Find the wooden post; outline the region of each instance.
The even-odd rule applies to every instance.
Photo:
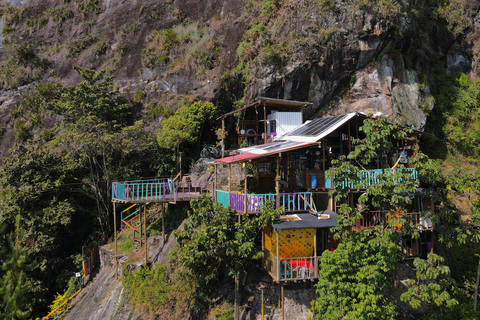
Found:
[[[231,205],[230,202],[231,183],[231,163],[229,163],[228,166],[228,205]]]
[[[279,280],[278,285],[278,308],[281,309],[282,302],[281,291],[281,283]]]
[[[214,196],[214,202],[218,201],[217,200],[217,196],[216,192],[217,186],[217,163],[215,163],[214,166],[214,188],[213,192]]]
[[[261,310],[261,320],[264,320],[264,290],[262,287],[261,292],[261,303],[262,301]]]
[[[277,268],[277,281],[281,282],[280,281],[280,277],[281,273],[280,271],[281,267],[280,265],[279,248],[279,240],[278,231],[273,231],[275,232],[276,240],[276,250]]]
[[[147,263],[148,259],[147,254],[147,227],[146,210],[146,203],[144,206],[144,232],[145,250],[145,268],[147,267]]]
[[[248,211],[248,198],[247,185],[248,177],[247,168],[247,164],[245,161],[244,166],[245,164],[244,172],[245,170],[245,176],[244,191],[245,195],[244,204],[245,205],[244,210],[245,215],[247,215]]]
[[[348,127],[348,148],[350,154],[351,151],[351,132],[349,122],[347,123]]]
[[[118,270],[117,245],[117,239],[116,220],[116,204],[117,203],[113,202],[113,206],[114,222],[114,234],[115,252],[115,276],[117,280],[118,278]]]
[[[279,153],[277,158],[276,159],[276,175],[275,179],[276,187],[275,185],[276,191],[276,209],[280,207],[280,198],[279,194],[280,188],[280,172],[279,166],[280,168],[280,163],[281,153]]]
[[[285,320],[285,316],[284,303],[284,287],[282,282],[281,285],[281,300],[282,316],[282,320]]]
[[[224,158],[225,150],[225,122],[224,118],[222,118],[221,123],[222,123],[221,142],[221,146],[222,158]]]
[[[235,277],[235,290],[234,301],[235,299],[234,306],[234,318],[235,320],[239,320],[239,276],[238,272],[236,272]]]
[[[141,248],[142,245],[143,228],[142,221],[142,212],[141,207],[140,205],[139,217],[140,225],[139,230],[140,228],[139,237],[139,242]]]
[[[322,139],[322,146],[323,156],[322,163],[324,174],[325,176],[326,167],[325,150],[325,145],[326,139],[324,139],[326,138]],[[327,187],[326,185],[325,187]]]
[[[318,275],[318,267],[317,250],[317,230],[319,229],[314,229],[314,242],[313,246],[314,250],[314,272],[316,278]]]
[[[265,102],[263,105],[264,109],[264,144],[268,143],[267,142],[267,120],[266,109],[266,105]]]
[[[163,245],[165,245],[165,223],[164,221],[165,209],[166,211],[165,207],[166,207],[165,203],[162,203],[162,231]]]
[[[179,162],[180,174],[179,179],[181,183],[182,180],[182,152],[179,152]]]

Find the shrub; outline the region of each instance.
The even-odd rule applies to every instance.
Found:
[[[153,68],[157,67],[161,64],[165,64],[168,63],[170,53],[173,48],[179,41],[176,35],[171,28],[160,30],[155,30],[147,37],[147,41],[146,48],[142,51],[142,55],[143,61],[146,67]]]
[[[146,269],[143,267],[133,273],[124,270],[122,281],[129,302],[133,305],[137,306],[137,311],[152,318],[159,317],[163,319],[184,319],[189,318],[191,306],[195,297],[195,285],[193,279],[183,270],[179,271],[181,267],[178,266],[169,270],[165,265],[158,264],[152,269]]]
[[[144,90],[140,90],[138,91],[134,94],[133,99],[136,102],[140,102],[145,99],[145,98],[147,94]]]
[[[77,55],[90,46],[96,41],[96,36],[90,34],[79,40],[72,42],[69,46],[68,54],[67,55],[68,57],[72,57]]]
[[[15,38],[5,43],[4,50],[4,60],[0,62],[0,87],[4,89],[13,89],[40,78],[43,72],[43,67],[40,60],[36,54],[35,49],[29,42],[21,41]]]

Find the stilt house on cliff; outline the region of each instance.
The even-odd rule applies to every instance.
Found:
[[[325,173],[332,167],[332,161],[353,150],[356,139],[366,139],[365,133],[359,130],[367,116],[360,113],[352,113],[322,118],[304,122],[303,110],[310,103],[266,98],[259,98],[254,103],[222,116],[222,147],[225,142],[225,118],[241,111],[244,115],[237,128],[239,149],[215,161],[215,173],[218,166],[228,167],[228,179],[226,183],[218,183],[215,175],[215,181],[177,181],[173,179],[158,179],[112,182],[112,198],[115,222],[117,221],[116,204],[133,204],[120,213],[121,227],[127,226],[140,234],[140,243],[147,227],[145,205],[149,203],[175,203],[179,201],[188,201],[207,193],[225,207],[229,207],[239,214],[250,215],[259,214],[262,206],[268,201],[273,201],[277,208],[283,207],[284,214],[272,225],[262,231],[263,265],[276,283],[318,278],[318,257],[326,250],[334,250],[337,244],[329,229],[335,226],[340,206],[329,193],[339,183],[350,188],[346,202],[352,208],[356,208],[360,196],[370,186],[375,184],[380,176],[398,170],[417,180],[417,169],[407,164],[407,159],[414,155],[418,132],[403,140],[391,141],[395,147],[387,156],[388,168],[380,168],[378,161],[362,167],[355,184],[343,178],[329,176]],[[408,219],[412,227],[420,231],[420,238],[404,237],[400,245],[407,257],[425,256],[432,248],[432,237],[433,225],[425,213],[434,210],[434,202],[423,194],[418,181],[416,192],[411,194],[412,203],[406,212],[398,212]],[[361,230],[387,224],[389,208],[377,208],[369,207],[363,213],[363,218],[356,221],[352,229]],[[137,229],[128,223],[133,219],[142,215],[140,208],[132,213],[126,213],[134,204],[143,205],[143,228]],[[117,257],[117,245],[115,240],[115,257]],[[397,167],[398,162],[405,164],[406,168],[402,165]],[[237,169],[232,176],[232,168]],[[145,241],[145,261],[147,249]]]
[[[333,160],[352,151],[354,139],[365,139],[365,134],[359,130],[367,116],[360,113],[351,113],[303,122],[303,108],[309,103],[265,98],[259,98],[256,102],[237,111],[244,111],[247,119],[238,121],[238,145],[249,146],[235,150],[232,154],[217,160],[216,165],[228,166],[230,172],[233,165],[245,167],[243,186],[227,184],[215,187],[215,199],[224,206],[244,215],[258,214],[262,206],[269,200],[273,200],[276,207],[284,207],[284,213],[277,222],[263,230],[262,243],[264,254],[263,265],[275,282],[318,278],[318,258],[324,250],[334,250],[337,244],[329,230],[335,225],[340,206],[328,192],[333,189],[336,177],[327,177],[326,171],[331,168]],[[407,159],[413,156],[418,133],[414,133],[411,137],[393,142],[394,148],[388,156],[389,168],[380,168],[377,161],[362,167],[359,176],[361,183],[355,185],[343,180],[344,185],[351,186],[347,201],[349,206],[356,208],[361,194],[370,186],[376,183],[378,175],[387,173],[392,170],[403,170],[417,180],[416,168],[407,164]],[[432,249],[432,223],[424,214],[434,209],[433,201],[424,197],[419,187],[411,197],[413,201],[407,212],[400,213],[410,221],[410,225],[420,230],[421,236],[417,240],[407,236],[402,240],[401,247],[407,257],[424,256]],[[386,212],[391,208],[377,208],[369,207],[352,228],[356,230],[371,228],[387,222]],[[222,116],[222,134],[224,119],[235,112]],[[395,166],[400,162],[407,166]]]

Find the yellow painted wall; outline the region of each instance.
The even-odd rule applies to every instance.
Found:
[[[264,228],[263,233],[264,231],[264,245],[265,249],[275,254],[275,248],[274,246],[272,250],[272,241],[273,229],[271,226],[267,226],[269,227]]]
[[[280,250],[279,258],[309,257],[314,255],[314,239],[315,229],[295,229],[291,230],[285,230],[279,231],[279,252]],[[276,256],[276,233],[273,231],[271,241],[271,252]]]

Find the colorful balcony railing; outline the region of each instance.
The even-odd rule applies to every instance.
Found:
[[[342,187],[355,188],[367,188],[379,182],[380,180],[379,176],[383,174],[387,176],[393,176],[394,171],[399,171],[404,170],[405,173],[409,174],[412,178],[416,180],[418,178],[416,168],[399,168],[397,169],[383,169],[363,170],[358,172],[358,182],[351,181],[345,180],[342,183]],[[325,187],[334,189],[334,179],[325,175]],[[401,183],[401,180],[395,182]]]
[[[274,281],[281,281],[313,279],[318,278],[318,260],[314,256],[308,257],[279,258],[269,251],[267,249],[264,253],[264,267],[272,277]]]
[[[112,182],[112,199],[117,201],[137,203],[148,202],[174,201],[179,200],[187,200],[198,197],[206,193],[213,194],[213,182],[174,182],[170,179],[154,179],[150,180]]]
[[[386,226],[389,219],[386,215],[386,211],[366,211],[362,213],[363,217],[364,218],[356,220],[355,226],[352,228],[355,230],[373,229],[378,225],[382,225]],[[417,228],[423,230],[430,230],[434,227],[430,218],[424,217],[424,214],[419,212],[414,212],[412,213],[402,213],[402,217],[405,218],[407,223],[414,228]],[[396,228],[402,228],[399,224]]]
[[[314,207],[312,193],[310,192],[299,192],[295,193],[279,193],[279,202],[278,207],[283,206],[285,212],[292,212],[309,211],[311,207]],[[245,194],[240,194],[237,192],[232,192],[228,193],[227,191],[216,190],[217,200],[223,207],[227,207],[230,205],[232,209],[241,212],[245,212]],[[268,201],[273,200],[276,204],[277,194],[249,194],[247,197],[247,213],[259,213],[263,205]]]

